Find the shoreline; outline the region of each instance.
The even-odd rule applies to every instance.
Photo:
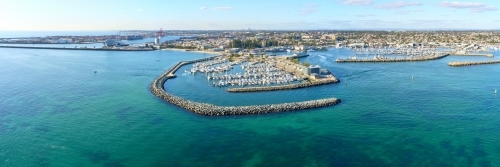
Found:
[[[166,50],[177,51],[190,52],[201,53],[210,54],[219,55],[223,55],[223,53],[222,52],[218,52],[204,51],[200,51],[196,50],[192,51],[189,51],[185,49],[170,48],[167,48],[163,49],[159,49],[162,50]]]

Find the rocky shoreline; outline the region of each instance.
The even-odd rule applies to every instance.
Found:
[[[334,105],[340,103],[340,99],[334,98],[330,98],[298,102],[275,104],[262,105],[240,106],[217,106],[212,104],[206,103],[201,103],[188,100],[171,94],[167,92],[164,88],[164,84],[168,79],[176,77],[174,74],[181,66],[201,61],[210,60],[216,57],[211,57],[209,58],[200,59],[192,61],[186,61],[180,62],[175,65],[169,69],[157,78],[151,83],[150,88],[151,92],[156,96],[170,103],[178,106],[185,109],[201,115],[212,116],[235,115],[263,114],[307,109],[328,106]]]
[[[492,60],[494,61],[489,61],[473,62],[451,62],[447,65],[452,66],[465,66],[476,65],[491,64],[500,63],[500,60]]]

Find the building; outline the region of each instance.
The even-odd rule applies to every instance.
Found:
[[[308,75],[320,74],[321,67],[318,65],[312,65],[308,67],[307,72]]]
[[[72,43],[72,39],[68,38],[60,38],[60,39],[49,41],[52,43]]]

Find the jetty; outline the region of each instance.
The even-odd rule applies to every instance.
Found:
[[[491,64],[500,63],[500,60],[491,60],[493,61],[488,61],[472,62],[451,62],[447,64],[450,66],[465,66],[476,65]]]
[[[352,63],[371,62],[405,62],[420,61],[424,61],[435,60],[443,58],[448,56],[451,54],[441,54],[443,55],[433,56],[424,56],[413,58],[394,58],[368,59],[336,59],[335,62],[342,63],[348,63],[352,62]]]
[[[173,95],[169,93],[164,89],[164,85],[167,80],[175,77],[175,73],[178,69],[184,65],[199,62],[210,60],[212,60],[216,57],[211,57],[190,61],[183,61],[178,63],[172,67],[162,74],[151,83],[150,88],[151,92],[156,96],[170,103],[200,115],[212,116],[235,115],[263,114],[307,109],[328,106],[334,105],[340,103],[340,99],[334,98],[330,98],[315,100],[296,102],[276,104],[259,105],[241,106],[217,106],[212,104],[196,102],[192,101]]]
[[[296,84],[292,84],[277,86],[273,86],[253,87],[233,88],[228,88],[227,91],[232,93],[251,92],[271,91],[282,90],[296,89],[308,87],[316,86],[334,83],[338,83],[340,81],[332,75],[334,77],[330,78],[320,79],[320,80],[300,83]]]
[[[62,50],[77,50],[96,51],[153,51],[153,49],[149,48],[89,48],[75,47],[71,48],[53,47],[38,47],[20,46],[0,46],[0,48],[8,48],[27,49],[43,49]]]
[[[490,57],[491,58],[495,56],[492,54],[475,54],[469,53],[471,54],[450,54],[453,56],[483,56]]]

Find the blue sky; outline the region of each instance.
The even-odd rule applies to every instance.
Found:
[[[301,29],[500,29],[500,1],[494,0],[449,1],[433,0],[408,1],[388,0],[249,0],[147,0],[140,1],[134,0],[71,0],[45,0],[41,1],[25,0],[0,0],[0,30],[135,30],[139,29],[154,30],[161,28],[168,30],[217,30],[254,29],[284,29],[288,30]]]

